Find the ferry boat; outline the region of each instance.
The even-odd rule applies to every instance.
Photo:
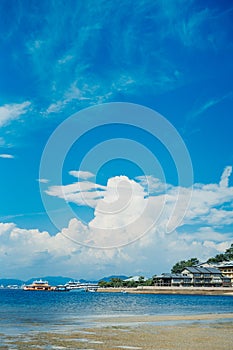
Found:
[[[70,291],[78,292],[95,291],[98,289],[98,284],[92,283],[82,283],[79,281],[70,281],[64,285]]]
[[[52,291],[53,289],[53,287],[48,284],[48,281],[45,281],[41,279],[39,280],[35,280],[31,285],[27,285],[23,287],[23,290],[28,291]]]
[[[58,285],[56,286],[55,286],[53,290],[56,292],[66,292],[70,290],[64,285]]]
[[[84,292],[85,290],[85,289],[81,282],[79,281],[69,281],[69,282],[65,284],[66,289],[70,291],[77,292]]]

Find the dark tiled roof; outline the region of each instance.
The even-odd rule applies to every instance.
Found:
[[[209,267],[205,269],[209,271],[212,273],[218,274],[216,273],[221,274],[221,271],[219,269],[211,267]]]
[[[160,279],[164,278],[181,279],[190,279],[190,277],[188,276],[186,276],[182,274],[178,274],[166,273],[161,274],[163,275],[159,275],[155,277]]]
[[[200,272],[197,268],[193,267],[187,267],[183,269],[186,270],[187,270],[192,273],[200,273]]]
[[[201,267],[186,267],[185,270],[186,268],[189,272],[194,273],[211,274],[221,274],[220,270],[216,269],[217,268],[207,267],[209,268]]]

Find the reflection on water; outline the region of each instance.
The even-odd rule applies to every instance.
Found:
[[[64,293],[42,292],[25,292],[21,290],[0,290],[0,332],[6,334],[20,334],[35,331],[49,331],[64,332],[79,328],[94,326],[93,317],[104,318],[109,316],[134,315],[179,315],[192,314],[215,313],[229,313],[233,312],[233,296],[211,296],[189,295],[143,295],[116,293]]]

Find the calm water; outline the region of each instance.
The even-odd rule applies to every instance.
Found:
[[[137,295],[118,293],[77,293],[35,292],[26,292],[19,290],[0,290],[0,332],[9,333],[20,333],[35,330],[58,330],[62,327],[67,329],[89,323],[91,325],[92,316],[97,317],[128,315],[177,315],[192,314],[215,313],[233,313],[233,296],[227,296],[168,295]]]

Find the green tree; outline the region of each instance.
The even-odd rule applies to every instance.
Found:
[[[153,286],[154,284],[153,285],[153,280],[154,279],[150,278],[149,279],[145,281],[144,285],[147,286]]]
[[[138,280],[138,284],[140,285],[144,285],[145,281],[145,277],[144,276],[140,276]]]
[[[229,261],[232,260],[233,260],[233,244],[231,244],[230,248],[228,248],[225,252],[225,256]]]
[[[199,262],[200,261],[196,258],[192,258],[186,261],[184,260],[178,262],[172,267],[171,272],[174,273],[181,273],[181,272],[185,267],[189,267],[197,265]]]
[[[218,263],[220,262],[233,260],[233,244],[231,244],[231,246],[227,249],[226,249],[225,253],[218,254],[214,257],[209,258],[207,262],[210,263]]]
[[[106,281],[102,280],[98,282],[99,287],[104,288],[108,286],[108,283]]]
[[[116,288],[118,287],[122,287],[123,285],[123,280],[119,278],[113,278],[110,280],[111,286]]]

